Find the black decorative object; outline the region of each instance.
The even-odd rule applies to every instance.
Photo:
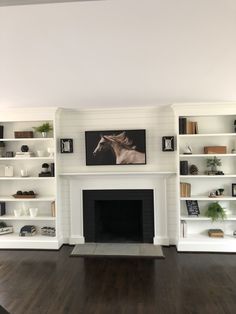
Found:
[[[201,213],[200,212],[198,204],[198,201],[194,200],[187,200],[186,203],[186,205],[189,217],[190,216],[197,216]]]
[[[86,165],[133,165],[133,164],[137,165],[146,164],[146,146],[145,129],[139,129],[137,130],[122,130],[90,131],[85,131],[86,153]]]
[[[5,202],[0,202],[0,216],[1,216],[5,215],[6,211],[6,206]]]
[[[14,157],[14,152],[12,151],[7,151],[5,155],[7,155],[5,156],[9,158],[10,157]]]
[[[60,149],[61,153],[73,153],[73,139],[68,139],[68,138],[66,139],[60,139]]]
[[[190,175],[198,175],[198,173],[199,171],[197,166],[195,165],[191,165],[189,169]]]
[[[28,152],[29,151],[29,147],[26,145],[22,145],[21,147],[21,151],[24,152]]]
[[[187,118],[181,117],[179,119],[179,134],[186,134],[187,132]]]
[[[50,164],[51,172],[51,176],[54,177],[55,175],[55,164],[53,163]]]
[[[236,133],[236,120],[234,120],[234,130]]]
[[[236,197],[236,183],[233,183],[232,186],[232,196],[235,197]]]
[[[45,163],[42,164],[42,169],[41,174],[40,172],[38,176],[41,177],[51,177],[51,172],[49,170],[49,164]]]
[[[180,161],[180,175],[188,175],[188,161]]]
[[[162,150],[163,152],[174,151],[174,136],[166,136],[162,137]]]
[[[4,133],[4,128],[1,124],[0,126],[0,138],[3,139]]]

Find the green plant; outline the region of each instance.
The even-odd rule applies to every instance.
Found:
[[[7,226],[5,222],[1,221],[0,224],[0,228],[5,228]]]
[[[214,156],[213,158],[208,158],[207,161],[207,167],[211,167],[211,171],[215,171],[217,170],[217,166],[221,166],[222,165],[221,161],[222,160]]]
[[[37,127],[33,127],[33,128],[35,131],[40,133],[52,131],[53,129],[52,125],[51,125],[47,122]]]
[[[209,205],[206,212],[206,216],[212,219],[212,221],[216,221],[220,219],[224,220],[227,217],[226,213],[224,209],[218,202],[216,202],[209,204]]]

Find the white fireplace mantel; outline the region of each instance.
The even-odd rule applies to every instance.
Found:
[[[147,171],[149,172],[145,172],[141,171],[143,172],[78,172],[66,173],[62,173],[59,175],[63,177],[66,176],[72,176],[70,177],[79,176],[103,176],[105,175],[110,176],[129,175],[149,175],[162,176],[166,177],[176,175],[176,173],[174,172],[153,172]]]
[[[69,244],[75,244],[84,243],[83,224],[83,198],[82,200],[83,190],[110,189],[152,189],[154,192],[154,235],[153,244],[169,245],[168,224],[167,195],[167,186],[168,178],[177,174],[174,172],[145,172],[84,172],[62,173],[60,175],[61,179],[65,180],[69,183],[70,211],[70,231]]]

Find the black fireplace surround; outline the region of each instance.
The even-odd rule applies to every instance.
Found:
[[[154,215],[153,194],[153,190],[148,189],[124,190],[83,190],[83,218],[85,242],[90,242],[125,243],[130,243],[134,242],[139,243],[153,243],[154,231]]]

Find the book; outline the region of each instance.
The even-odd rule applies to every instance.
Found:
[[[189,183],[184,182],[180,182],[180,197],[190,197],[191,195],[191,184]]]
[[[181,117],[179,119],[179,134],[186,134],[187,132],[187,118]]]
[[[180,229],[181,233],[181,237],[186,238],[187,236],[187,224],[185,220],[182,220],[181,223],[181,231]]]
[[[54,201],[52,202],[51,203],[51,213],[52,217],[55,217],[56,215],[55,201]]]

